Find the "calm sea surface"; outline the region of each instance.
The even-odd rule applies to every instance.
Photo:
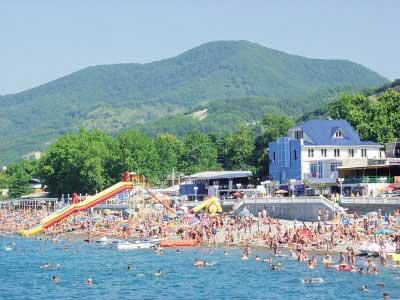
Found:
[[[400,299],[400,269],[381,269],[380,276],[362,275],[338,272],[320,265],[314,270],[307,269],[303,264],[287,259],[279,259],[283,264],[283,270],[272,272],[265,263],[257,262],[253,259],[246,261],[240,260],[240,249],[230,249],[230,256],[224,256],[223,249],[214,249],[210,252],[206,249],[181,249],[181,254],[177,254],[174,250],[167,250],[164,255],[158,256],[149,250],[118,251],[115,247],[77,242],[63,242],[58,244],[15,237],[0,237],[0,299],[181,299],[335,299],[381,299],[384,291],[389,293],[392,299]],[[311,277],[322,277],[325,283],[316,285],[306,285],[300,280]],[[214,265],[201,269],[194,268],[193,263],[195,258],[204,259]],[[61,265],[61,270],[44,270],[39,267],[47,262]],[[363,284],[367,284],[371,291],[361,293],[358,288]],[[268,253],[264,251],[254,252],[262,258],[267,258]],[[59,283],[52,283],[51,278],[52,274],[60,277]],[[94,283],[91,287],[83,283],[90,276]],[[156,269],[162,269],[162,277],[153,276]],[[385,289],[377,288],[378,281],[384,281]],[[127,265],[132,265],[133,271],[127,271]]]

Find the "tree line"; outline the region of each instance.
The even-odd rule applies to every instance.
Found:
[[[294,120],[286,116],[278,114],[267,114],[256,124],[240,125],[235,132],[229,134],[220,132],[204,133],[197,130],[190,131],[180,138],[172,134],[164,133],[152,138],[145,133],[134,130],[125,131],[117,136],[112,136],[98,130],[83,130],[63,135],[50,145],[39,160],[23,160],[10,164],[5,171],[0,172],[0,188],[9,188],[9,198],[14,198],[29,192],[29,178],[40,178],[52,196],[58,196],[73,192],[90,194],[99,191],[120,180],[121,174],[126,170],[133,171],[144,175],[151,184],[157,186],[164,186],[172,174],[190,174],[207,170],[252,170],[255,179],[264,180],[268,175],[268,166],[269,160],[267,150],[268,143],[286,134],[288,129],[295,124]],[[321,112],[326,116],[336,119],[347,119],[363,139],[384,143],[393,141],[400,138],[400,92],[390,89],[375,95],[360,94],[342,94],[339,99],[328,105],[327,112]]]
[[[29,191],[28,182],[30,178],[39,178],[46,186],[51,195],[59,197],[63,194],[70,194],[74,192],[92,194],[103,189],[120,180],[121,174],[126,170],[132,171],[145,176],[150,184],[157,186],[165,186],[172,173],[186,175],[207,170],[250,170],[259,181],[266,178],[268,170],[268,161],[266,150],[268,143],[282,135],[294,124],[292,120],[285,116],[268,114],[257,125],[239,125],[235,133],[225,134],[216,132],[208,134],[196,130],[188,132],[181,138],[171,134],[160,134],[153,138],[141,132],[134,130],[125,131],[117,136],[112,136],[98,130],[86,130],[82,129],[76,133],[65,134],[52,143],[39,160],[23,160],[9,165],[6,171],[1,174],[0,181],[0,187],[9,189],[9,198],[18,197]]]

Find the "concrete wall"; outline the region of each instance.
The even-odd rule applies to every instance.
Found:
[[[267,212],[267,215],[276,218],[291,220],[295,219],[301,221],[317,221],[318,209],[321,209],[322,213],[322,218],[324,218],[326,208],[329,212],[329,219],[331,220],[333,217],[333,212],[332,208],[329,208],[323,204],[315,203],[266,203],[264,204],[244,204],[241,210],[243,210],[245,206],[253,215],[257,216],[258,212],[262,211],[264,208]]]
[[[360,204],[354,203],[350,204],[344,203],[345,204],[341,204],[341,206],[348,209],[347,213],[355,213],[355,212],[360,215],[364,215],[370,212],[375,211],[375,213],[379,209],[381,209],[382,213],[391,213],[399,207],[400,207],[399,205],[389,204],[372,204],[358,203]]]

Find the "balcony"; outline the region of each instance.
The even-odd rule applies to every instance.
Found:
[[[338,176],[338,172],[336,171],[328,173],[323,173],[321,177],[319,174],[320,173],[313,172],[315,173],[303,173],[303,179],[311,183],[336,183],[336,180]]]
[[[371,183],[392,183],[394,182],[394,178],[393,177],[377,176],[364,176],[362,177],[345,177],[344,180],[343,184],[352,184]]]

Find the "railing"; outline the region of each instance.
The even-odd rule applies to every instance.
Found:
[[[361,177],[346,177],[345,176],[343,184],[365,183],[392,183],[394,182],[394,178],[393,177],[379,176],[365,176]]]
[[[399,205],[400,207],[400,197],[393,198],[379,197],[346,197],[339,201],[343,204],[378,204],[395,205]]]

